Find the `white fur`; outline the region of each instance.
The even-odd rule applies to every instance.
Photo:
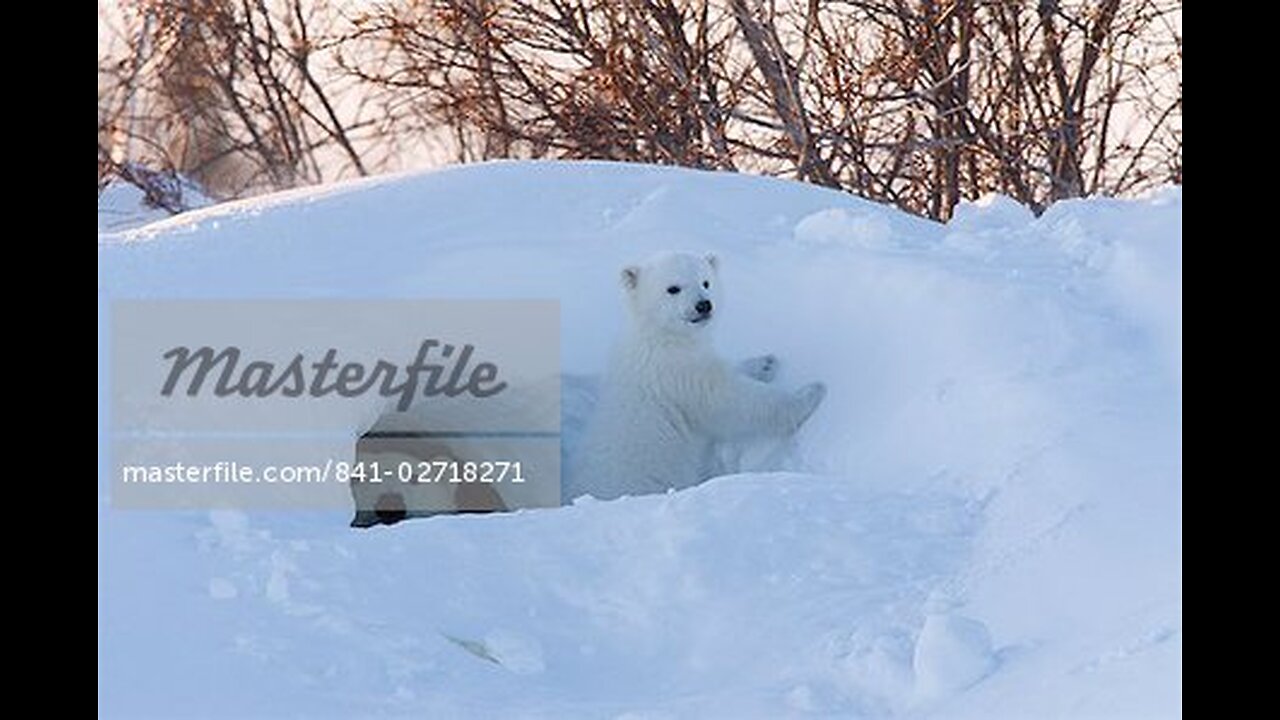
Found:
[[[790,436],[811,415],[826,394],[824,385],[813,383],[792,394],[768,384],[776,372],[777,360],[771,356],[753,359],[734,367],[715,354],[708,330],[719,310],[716,257],[666,252],[621,272],[630,320],[604,380],[598,406],[588,428],[580,458],[566,482],[565,499],[587,494],[603,499],[689,487],[716,475],[721,468],[716,449],[727,443]],[[709,318],[696,311],[699,300],[714,303]]]

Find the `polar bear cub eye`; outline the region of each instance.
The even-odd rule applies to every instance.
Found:
[[[709,281],[705,281],[701,282],[704,289],[709,289],[710,285]]]
[[[681,292],[681,288],[675,285],[671,285],[666,290],[668,294],[673,295],[679,294]]]

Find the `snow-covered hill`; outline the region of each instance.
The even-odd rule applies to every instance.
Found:
[[[1002,197],[963,207],[947,227],[812,186],[746,176],[597,163],[502,163],[362,181],[207,208],[124,233],[99,235],[98,679],[100,713],[107,716],[218,717],[1166,717],[1181,715],[1182,591],[1181,554],[1181,189],[1169,189],[1143,200],[1064,201],[1038,219]],[[724,261],[720,346],[730,356],[777,352],[785,361],[782,382],[824,379],[831,393],[802,434],[795,472],[724,477],[680,493],[497,516],[444,517],[355,532],[341,513],[125,512],[110,510],[103,450],[107,431],[103,375],[107,303],[121,297],[552,297],[561,300],[565,371],[597,374],[621,317],[616,270],[626,262],[672,248],[718,251]]]

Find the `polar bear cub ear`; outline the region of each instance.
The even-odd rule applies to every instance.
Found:
[[[712,269],[718,271],[719,261],[718,256],[714,253],[707,252],[704,256],[705,261],[709,264]]]
[[[640,271],[639,266],[629,266],[622,269],[620,276],[621,284],[628,290],[632,290],[637,287]]]

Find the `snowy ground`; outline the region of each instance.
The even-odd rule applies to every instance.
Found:
[[[1180,717],[1182,684],[1181,191],[1173,188],[1137,201],[1060,202],[1039,219],[1001,197],[967,206],[945,227],[812,186],[751,177],[609,164],[505,163],[357,182],[207,208],[131,231],[99,235],[98,693],[100,714],[112,717],[970,717]],[[786,362],[781,383],[825,379],[831,394],[803,432],[796,473],[726,476],[685,492],[507,515],[436,518],[366,531],[350,530],[342,513],[126,512],[111,511],[105,476],[103,362],[105,304],[116,297],[554,297],[562,301],[564,371],[597,374],[621,315],[615,272],[623,263],[670,248],[718,251],[724,260],[720,347],[733,356],[775,352]]]
[[[99,233],[124,231],[169,217],[171,213],[159,208],[148,205],[144,192],[135,185],[115,179],[99,192],[97,207]],[[183,207],[194,208],[209,205],[212,201],[203,195],[194,184],[184,181],[181,187]]]

